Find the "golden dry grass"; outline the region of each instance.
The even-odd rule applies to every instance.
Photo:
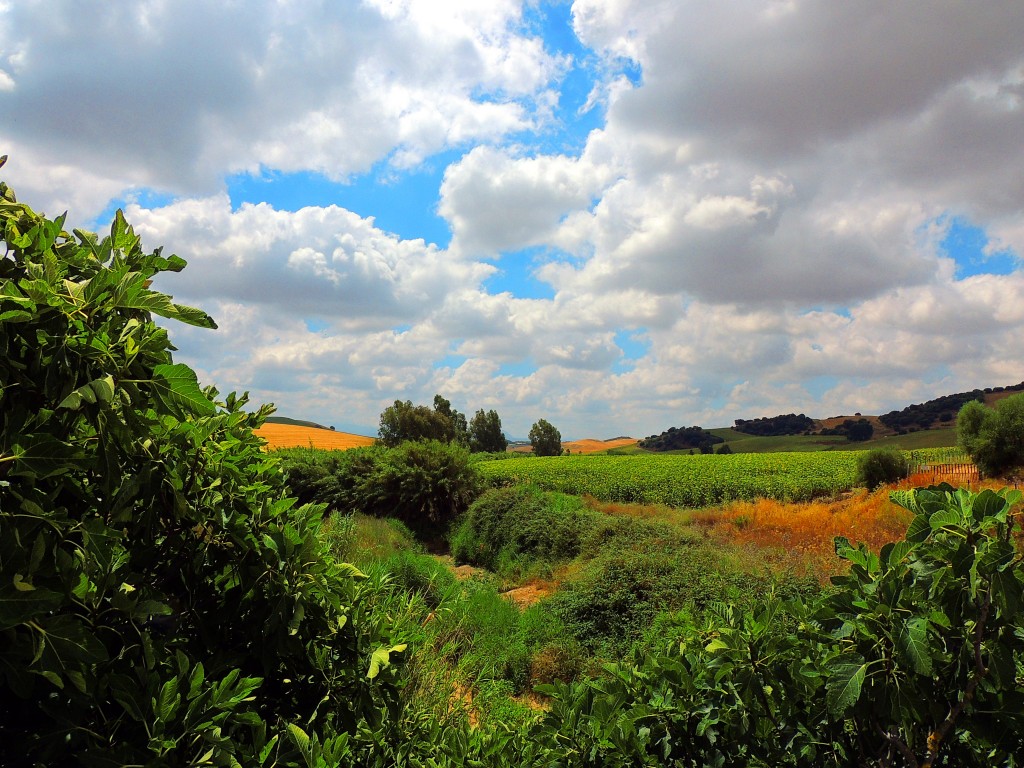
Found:
[[[268,423],[255,430],[255,434],[267,441],[268,448],[311,447],[332,450],[346,450],[352,448],[371,445],[375,442],[374,438],[324,429],[292,425]]]
[[[562,443],[563,447],[568,450],[573,454],[584,453],[591,453],[608,450],[614,448],[629,446],[638,443],[637,439],[625,437],[608,440],[586,439]]]

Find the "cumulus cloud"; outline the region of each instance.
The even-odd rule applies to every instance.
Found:
[[[405,168],[440,150],[468,142],[493,140],[542,123],[550,98],[546,92],[566,62],[546,52],[540,40],[520,32],[522,10],[517,2],[473,3],[378,2],[219,4],[187,0],[87,7],[75,2],[13,3],[0,8],[0,107],[8,117],[0,129],[0,141],[18,153],[46,153],[48,161],[73,165],[79,173],[182,194],[216,191],[225,174],[271,168],[282,171],[310,170],[343,180],[388,157]],[[23,166],[21,187],[30,189],[33,171]],[[107,202],[98,198],[90,214]]]
[[[50,211],[92,215],[114,198],[150,188],[174,197],[161,207],[135,202],[127,213],[149,244],[164,244],[192,262],[166,289],[216,314],[221,331],[175,330],[182,357],[225,388],[250,389],[291,413],[373,426],[382,407],[397,397],[425,402],[441,391],[460,409],[497,408],[509,432],[521,435],[541,416],[568,435],[646,434],[684,423],[712,426],[796,409],[817,416],[884,410],[960,389],[1019,381],[1024,364],[1024,284],[1018,261],[1024,250],[1024,15],[1013,0],[973,5],[923,2],[847,4],[821,0],[574,0],[571,27],[593,60],[584,111],[598,105],[604,121],[572,142],[549,141],[565,113],[563,79],[581,63],[555,50],[529,22],[545,3],[396,0],[231,4],[149,2],[87,10],[67,0],[0,6],[0,142],[13,157],[8,176],[23,198]],[[442,175],[437,210],[452,230],[451,245],[440,247],[386,233],[370,218],[334,205],[283,211],[257,201],[233,207],[222,185],[230,173],[306,170],[344,181],[383,164],[402,172],[451,147],[461,150]],[[942,240],[958,218],[982,229],[991,253],[1007,251],[1018,263],[1011,275],[961,274]],[[525,257],[554,296],[534,299],[487,287],[505,263]]]

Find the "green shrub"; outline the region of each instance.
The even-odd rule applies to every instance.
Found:
[[[857,483],[864,486],[869,490],[873,490],[880,485],[897,482],[907,477],[910,470],[909,458],[900,450],[892,447],[872,449],[864,452],[857,460]]]
[[[0,751],[4,765],[159,765],[304,764],[316,755],[333,765],[343,761],[355,736],[369,726],[383,730],[399,702],[395,674],[403,655],[366,604],[372,596],[354,568],[334,560],[317,537],[323,511],[285,498],[282,474],[253,431],[273,409],[245,413],[246,398],[200,387],[194,370],[173,361],[168,334],[152,316],[213,328],[210,317],[150,288],[154,276],[186,266],[181,258],[146,252],[119,210],[103,240],[34,213],[0,183],[0,423]]]
[[[991,477],[1003,475],[1021,467],[1024,462],[1024,394],[1017,394],[997,401],[992,409],[977,401],[968,402],[960,411],[957,420],[958,445],[968,453],[983,475]]]
[[[296,493],[310,493],[314,500],[341,512],[358,512],[377,517],[399,519],[420,537],[430,538],[444,535],[450,522],[465,510],[482,489],[482,481],[474,466],[470,463],[468,450],[458,445],[435,441],[404,442],[397,447],[372,446],[332,452],[328,458],[316,451],[292,451],[284,454],[289,479]]]
[[[482,495],[459,521],[450,538],[451,550],[456,561],[474,564],[507,575],[528,572],[539,564],[548,564],[571,559],[580,553],[581,541],[603,516],[588,509],[579,497],[544,491],[532,486],[514,486],[509,488],[493,489]]]

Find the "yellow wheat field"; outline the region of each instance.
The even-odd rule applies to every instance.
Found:
[[[255,430],[255,434],[264,439],[270,449],[294,447],[311,447],[332,450],[344,450],[352,448],[371,445],[375,442],[374,438],[323,429],[302,426],[268,423]]]

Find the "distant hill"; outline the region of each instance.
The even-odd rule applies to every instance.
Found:
[[[281,416],[271,416],[266,419],[266,423],[273,424],[279,424],[329,430],[333,430],[333,427],[327,427],[318,423]]]
[[[975,400],[989,404],[1010,394],[1024,390],[1024,382],[1006,387],[987,388],[947,395],[919,404],[913,404],[898,411],[892,411],[879,417],[880,421],[897,434],[904,434],[911,431],[952,426],[960,409],[968,402]]]
[[[286,423],[273,423],[269,421],[255,431],[255,434],[267,441],[267,447],[271,449],[295,447],[309,447],[333,450],[342,450],[374,444],[375,438],[336,431],[318,426],[308,426]]]
[[[711,453],[715,444],[722,443],[723,439],[698,426],[692,426],[683,428],[672,427],[659,435],[653,435],[638,442],[639,447],[645,450],[657,452],[687,450],[691,449],[698,450],[702,453]]]
[[[980,389],[946,395],[879,416],[856,414],[813,419],[801,414],[791,414],[736,421],[735,426],[703,430],[699,428],[673,429],[639,442],[639,449],[663,451],[700,449],[700,436],[695,429],[708,434],[718,441],[725,441],[733,452],[759,452],[837,450],[883,446],[897,446],[906,450],[954,446],[956,442],[955,421],[959,409],[970,400],[978,400],[990,405],[1002,398],[1024,391],[1024,382],[1014,385]],[[854,427],[854,437],[863,436],[857,429],[871,425],[871,437],[865,442],[847,440],[850,429]]]

